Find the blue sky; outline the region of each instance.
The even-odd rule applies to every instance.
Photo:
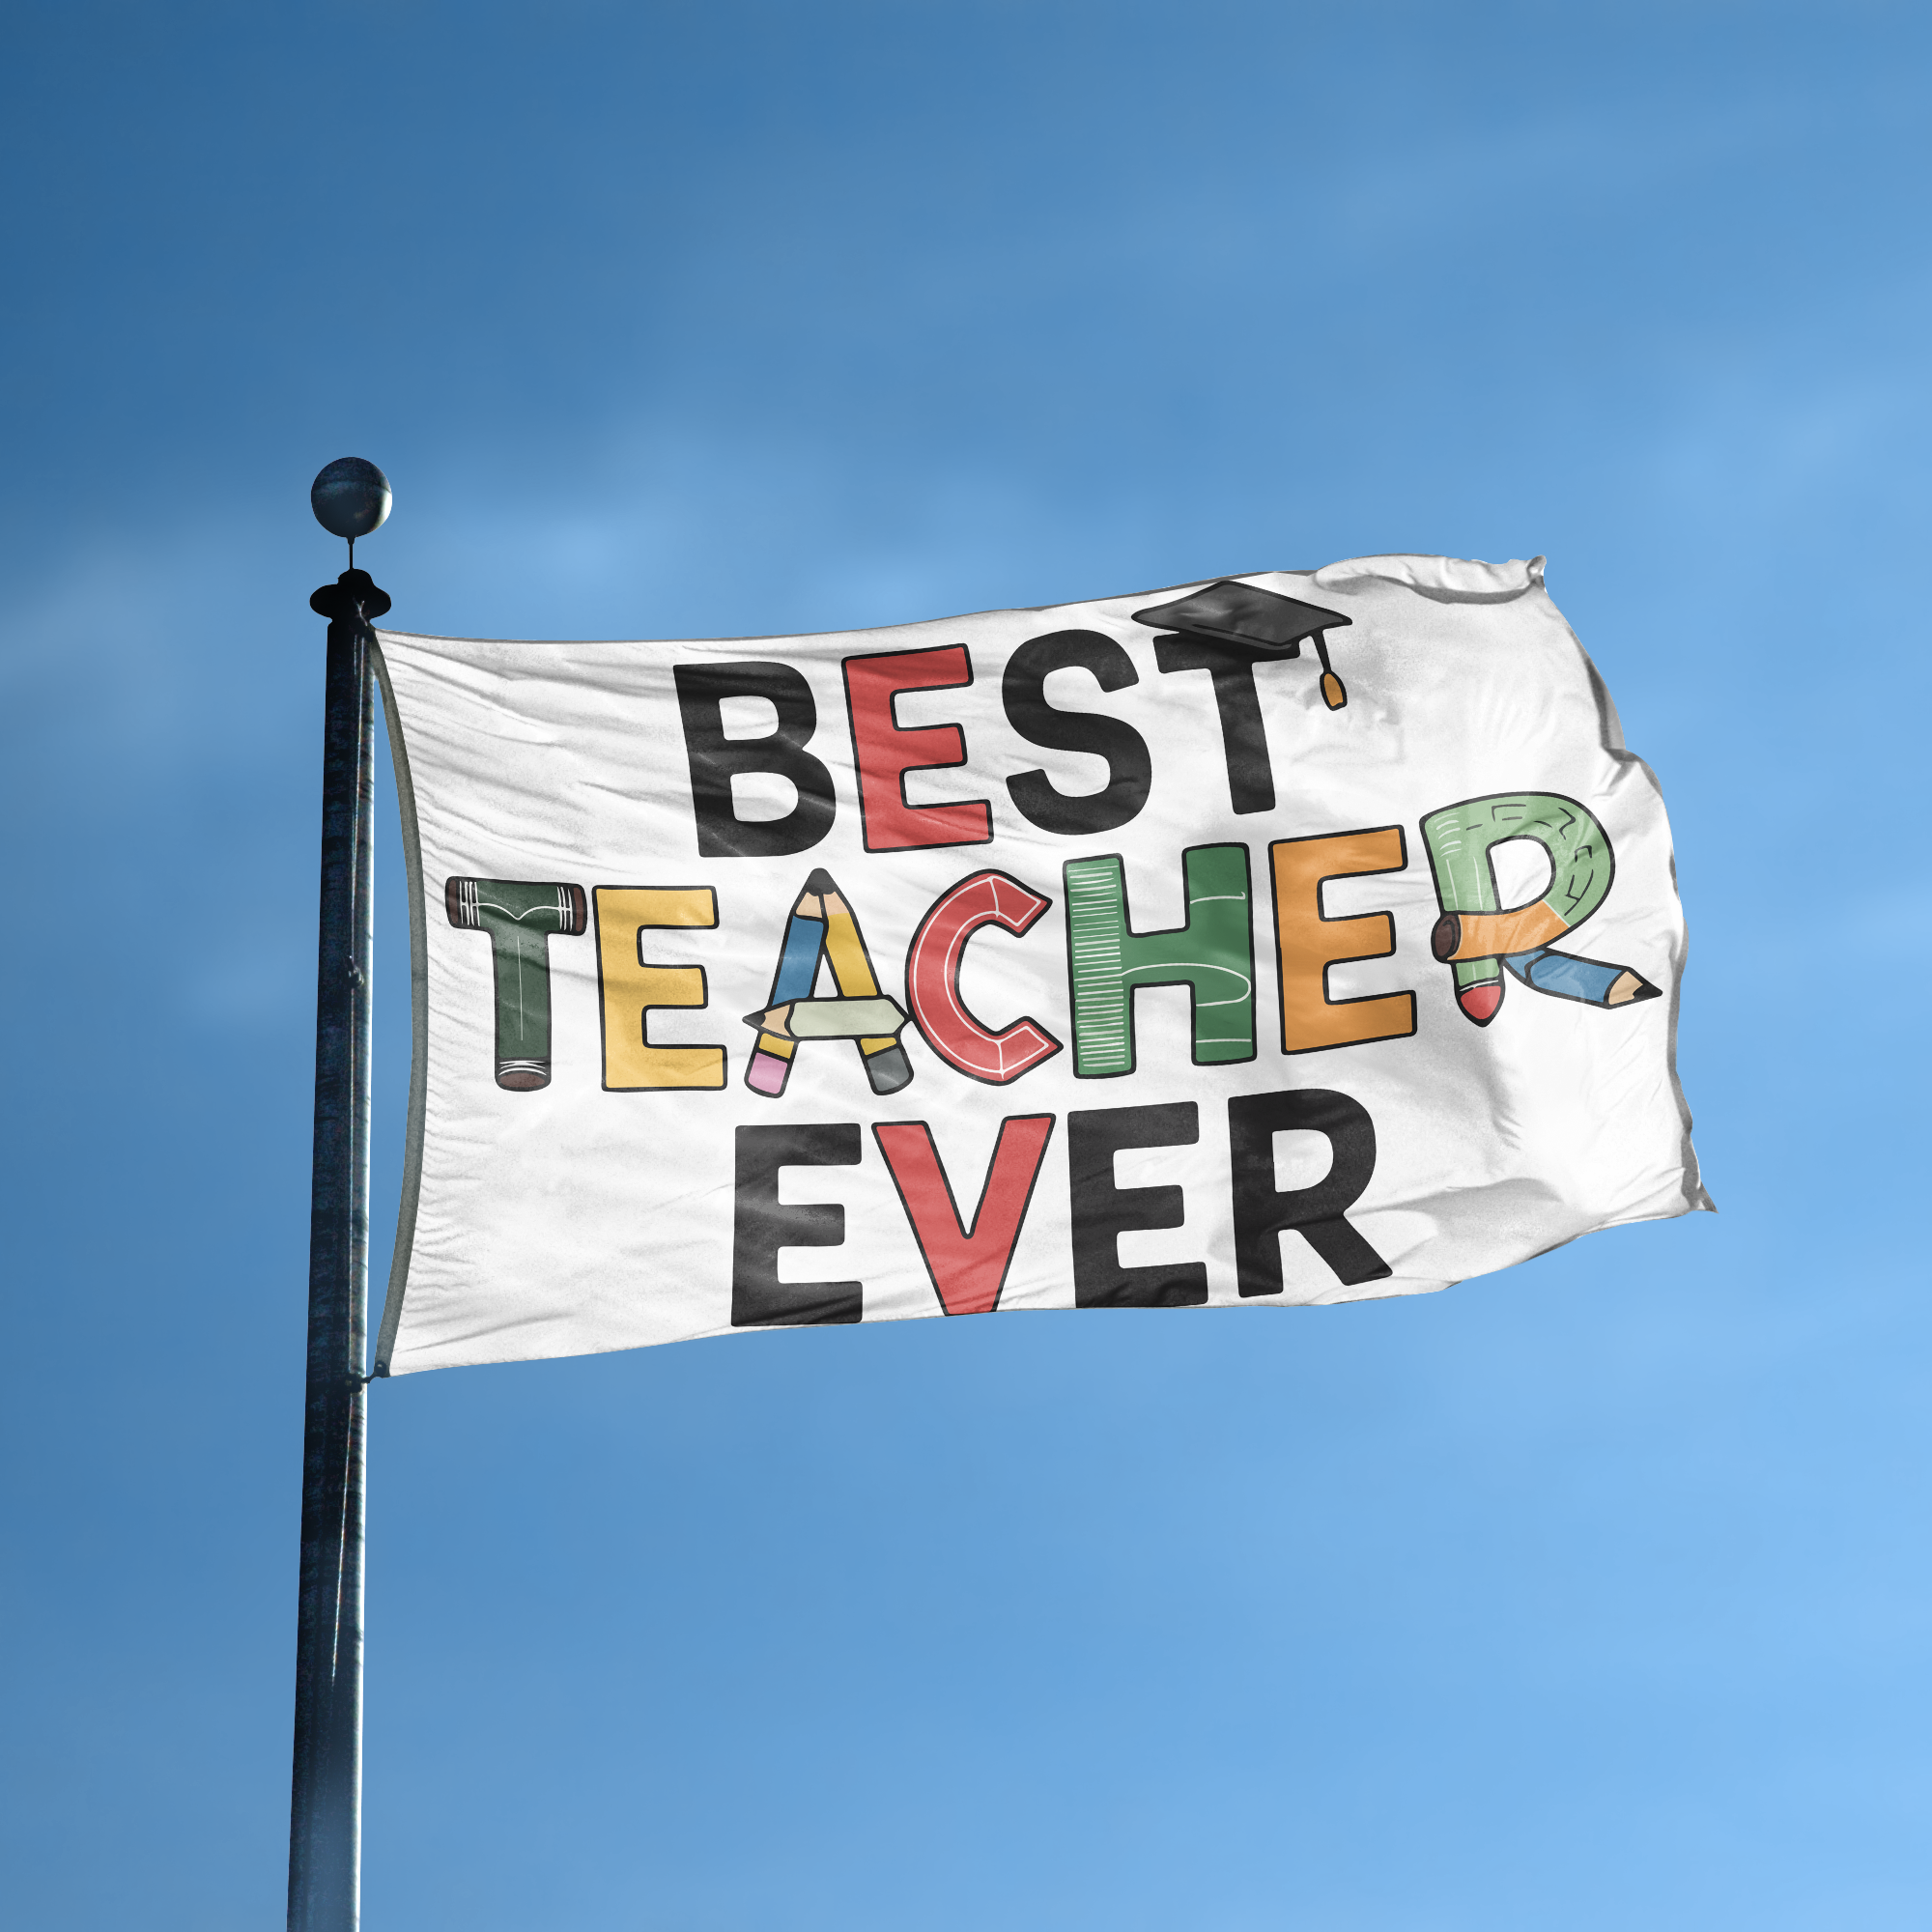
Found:
[[[1925,862],[1928,20],[1907,5],[1060,4],[70,5],[15,10],[0,98],[7,166],[3,787],[18,931],[6,951],[8,1279],[3,1865],[12,1923],[239,1932],[281,1912],[298,1503],[322,630],[305,598],[342,564],[304,502],[322,463],[358,452],[390,471],[397,513],[362,554],[408,629],[513,636],[736,634],[859,626],[1400,550],[1550,557],[1548,577],[1666,789],[1692,940],[1681,1065],[1719,1216],[1615,1232],[1437,1297],[1284,1315],[1058,1317],[792,1333],[408,1379],[373,1392],[366,1921],[372,1932],[1499,1932],[1921,1927],[1929,1921],[1927,1319],[1922,1263]],[[400,856],[383,851],[379,1189],[393,1203],[407,1053]]]

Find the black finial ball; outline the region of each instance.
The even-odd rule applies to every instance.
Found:
[[[371,533],[387,519],[393,497],[387,477],[377,466],[363,459],[351,457],[332,461],[318,473],[311,487],[311,503],[318,522],[331,534],[352,541]]]

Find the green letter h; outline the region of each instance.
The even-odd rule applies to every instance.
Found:
[[[1091,1079],[1127,1074],[1136,1067],[1131,996],[1139,987],[1184,983],[1192,987],[1192,1059],[1197,1065],[1237,1063],[1255,1058],[1253,966],[1248,852],[1244,843],[1193,847],[1183,854],[1187,923],[1179,928],[1139,935],[1129,929],[1122,862],[1117,854],[1065,864],[1076,1076]]]

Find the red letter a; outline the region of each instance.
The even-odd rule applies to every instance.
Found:
[[[991,1312],[997,1304],[1053,1125],[1053,1115],[1010,1117],[1004,1121],[970,1233],[961,1223],[954,1199],[925,1122],[876,1123],[873,1129],[947,1315]]]

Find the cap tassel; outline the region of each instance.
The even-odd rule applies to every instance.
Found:
[[[1345,707],[1348,701],[1345,686],[1330,666],[1324,635],[1318,632],[1312,638],[1322,668],[1320,683],[1322,696],[1328,709],[1337,711]]]

